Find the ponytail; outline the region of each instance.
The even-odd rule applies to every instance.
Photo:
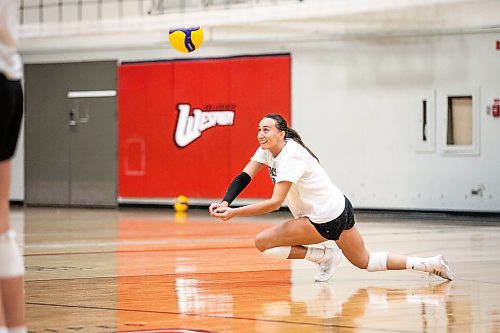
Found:
[[[317,156],[305,145],[297,131],[293,129],[288,127],[286,120],[280,115],[276,114],[269,114],[265,116],[265,118],[269,118],[274,120],[276,124],[276,127],[281,131],[285,131],[285,138],[289,138],[294,140],[296,142],[302,146],[319,162],[319,160]]]

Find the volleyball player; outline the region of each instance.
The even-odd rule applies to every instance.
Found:
[[[385,252],[369,252],[365,247],[363,239],[356,226],[352,206],[348,199],[331,181],[312,151],[305,146],[297,132],[288,127],[286,120],[278,114],[268,114],[259,122],[257,136],[260,146],[242,172],[231,183],[221,203],[212,203],[208,209],[212,216],[226,221],[234,217],[262,215],[278,209],[286,202],[294,218],[281,224],[269,228],[256,235],[255,245],[263,254],[274,258],[287,259],[306,259],[318,264],[319,271],[314,281],[323,282],[329,280],[343,255],[354,265],[369,272],[406,269],[430,273],[449,280],[453,279],[452,273],[446,260],[440,255],[429,258],[412,257]],[[230,204],[249,183],[254,176],[263,166],[267,166],[274,185],[272,196],[260,202],[232,209]],[[333,239],[340,249],[326,247],[320,248],[305,245],[318,244]]]
[[[24,263],[16,242],[14,232],[10,230],[9,217],[9,197],[11,173],[11,159],[14,153],[18,138],[22,116],[23,104],[22,90],[20,81],[22,74],[22,66],[21,59],[17,51],[18,23],[19,1],[0,1],[0,333],[26,333],[24,301]]]

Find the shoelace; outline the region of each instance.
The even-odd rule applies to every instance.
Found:
[[[428,274],[429,274],[429,278],[432,279],[433,279],[434,275],[437,275],[436,272],[441,273],[435,269],[431,272],[429,270]],[[427,271],[428,269],[427,265],[424,261],[423,265],[425,266],[425,271]],[[439,274],[438,276],[440,276]]]
[[[445,279],[449,279],[449,278],[444,276],[443,271],[437,269],[433,269],[433,271],[428,273],[431,279],[434,276],[438,276]]]
[[[436,275],[440,277],[443,277],[443,275],[441,271],[434,269],[432,273],[432,274]]]

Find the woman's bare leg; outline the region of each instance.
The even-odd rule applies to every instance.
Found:
[[[329,248],[306,247],[305,245],[321,243],[328,240],[321,236],[307,218],[298,218],[267,229],[258,234],[255,241],[256,247],[264,254],[275,258],[286,259],[306,259],[315,263],[318,265],[319,271],[315,277],[315,281],[320,282],[325,282],[332,276],[342,256],[341,250]]]
[[[10,199],[9,195],[10,189],[11,167],[11,163],[9,159],[5,161],[0,161],[0,235],[10,229],[9,220],[9,201]]]
[[[453,275],[447,261],[440,255],[429,258],[411,257],[394,253],[380,252],[370,253],[365,247],[363,239],[355,225],[352,229],[343,231],[337,243],[342,250],[346,258],[354,265],[362,269],[367,269],[368,271],[401,270],[406,269],[435,274],[441,277],[449,280],[453,280]]]
[[[262,252],[268,249],[283,246],[291,246],[291,251],[288,257],[290,259],[304,259],[308,248],[302,245],[317,244],[328,240],[321,236],[307,218],[300,218],[298,219],[290,220],[275,226],[269,228],[263,231],[256,236],[255,244],[258,249]]]
[[[429,258],[410,257],[398,254],[383,252],[370,253],[366,248],[362,237],[357,227],[353,225],[351,229],[343,231],[340,237],[336,242],[346,258],[356,267],[370,271],[399,270],[409,269],[419,271],[432,273],[451,280],[453,276],[445,259],[440,256]],[[260,251],[265,253],[270,249],[276,249],[277,257],[292,259],[307,259],[319,264],[324,263],[327,259],[325,250],[303,246],[311,244],[317,244],[328,240],[321,236],[307,218],[298,218],[267,229],[258,234],[255,241],[255,245]]]
[[[355,225],[351,229],[343,231],[340,237],[336,242],[343,252],[345,257],[354,265],[359,268],[366,269],[369,263],[370,253],[366,248],[362,236]],[[387,257],[387,270],[399,270],[406,269],[407,256],[397,254],[389,253]]]
[[[5,256],[2,260],[2,267],[0,267],[0,327],[5,326],[8,328],[16,328],[18,332],[25,332],[24,280],[23,275],[22,259],[18,250],[17,245],[8,232],[10,228],[9,217],[10,210],[9,205],[10,178],[11,170],[11,165],[10,160],[0,161],[0,246],[2,249],[0,254]],[[2,276],[3,271],[8,276]]]
[[[366,269],[368,265],[370,255],[368,251],[365,247],[363,239],[356,226],[353,226],[351,229],[342,231],[340,238],[336,242],[340,249],[342,249],[344,256],[354,265],[359,268]]]

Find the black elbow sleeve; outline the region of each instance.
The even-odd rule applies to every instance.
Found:
[[[251,177],[246,172],[242,172],[242,173],[235,177],[234,179],[229,186],[225,195],[222,201],[227,201],[229,205],[230,205],[235,198],[243,191],[250,182],[251,181]]]

